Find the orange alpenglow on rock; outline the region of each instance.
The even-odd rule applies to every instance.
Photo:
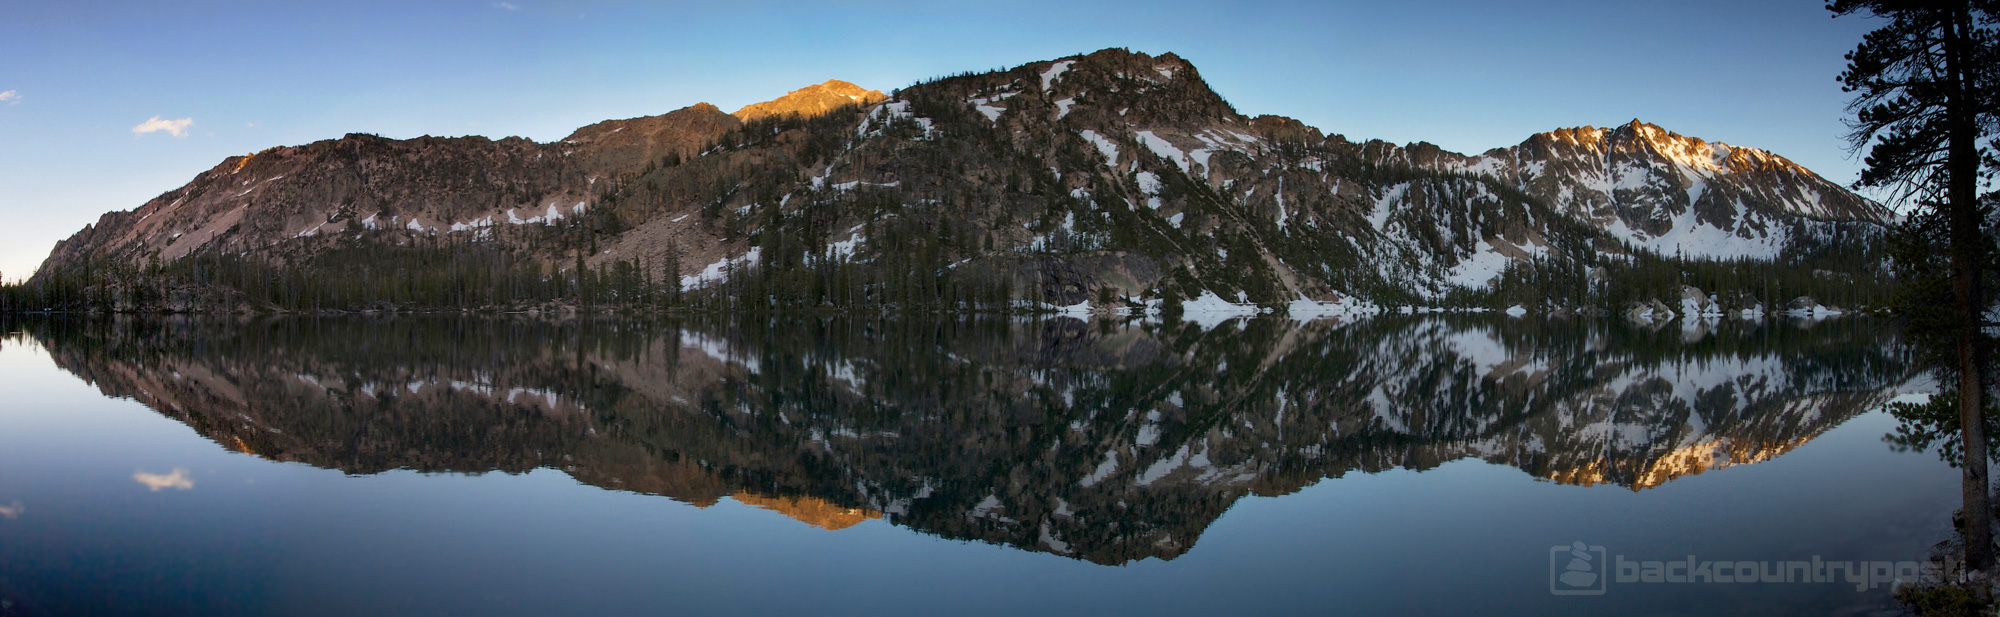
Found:
[[[842,507],[820,498],[808,496],[786,497],[769,497],[739,492],[734,494],[730,498],[746,505],[774,511],[804,523],[829,530],[838,530],[851,527],[867,520],[880,518],[882,513],[867,509]]]
[[[1634,492],[1658,486],[1682,477],[1739,465],[1750,465],[1774,458],[1810,441],[1812,434],[1787,440],[1736,443],[1726,439],[1708,439],[1671,449],[1659,454],[1636,460],[1630,465],[1619,465],[1620,470],[1611,469],[1616,462],[1602,459],[1591,460],[1570,468],[1550,470],[1542,476],[1558,484],[1590,486],[1611,482],[1625,486]]]
[[[745,122],[764,117],[793,114],[808,117],[818,116],[843,106],[852,105],[866,105],[885,100],[888,96],[877,90],[868,90],[854,84],[839,80],[830,80],[793,91],[775,100],[745,106],[731,115]]]

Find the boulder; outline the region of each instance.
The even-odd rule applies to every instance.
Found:
[[[1680,305],[1682,315],[1689,318],[1704,317],[1718,317],[1722,315],[1723,311],[1717,298],[1713,295],[1704,293],[1701,289],[1691,286],[1682,286]]]
[[[1809,296],[1801,296],[1793,300],[1786,305],[1786,314],[1794,317],[1823,318],[1837,316],[1846,312],[1839,307],[1820,304],[1817,300]]]
[[[1660,322],[1673,320],[1676,316],[1670,307],[1657,300],[1646,302],[1633,302],[1624,312],[1625,316],[1630,320],[1635,322],[1648,323]]]

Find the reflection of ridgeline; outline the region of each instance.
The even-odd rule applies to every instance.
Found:
[[[705,507],[726,496],[834,530],[878,516],[925,532],[1012,545],[1106,563],[1180,555],[1235,500],[1247,494],[1278,495],[1354,470],[1422,469],[1473,456],[1559,482],[1644,488],[1705,470],[1769,459],[1876,405],[1909,377],[1907,364],[1868,322],[1827,322],[1810,329],[1778,325],[1697,335],[1518,319],[1382,319],[1347,324],[1241,320],[1216,328],[1051,321],[806,320],[669,327],[613,321],[558,324],[494,319],[33,322],[24,325],[64,367],[113,395],[135,398],[232,449],[356,473],[402,468],[459,472],[556,468],[595,486],[666,496]]]

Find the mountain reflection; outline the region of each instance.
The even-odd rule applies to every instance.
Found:
[[[1498,318],[1380,318],[1351,322],[1231,321],[1209,330],[1193,324],[1003,320],[806,319],[709,323],[403,317],[392,319],[340,318],[33,320],[13,324],[47,348],[57,364],[113,396],[133,398],[235,451],[363,475],[392,469],[473,473],[558,468],[584,483],[709,506],[726,496],[832,530],[879,517],[925,533],[1002,544],[1108,564],[1181,555],[1236,500],[1248,494],[1282,496],[1325,478],[1397,468],[1424,469],[1471,456],[1560,483],[1646,488],[1708,470],[1770,459],[1887,400],[1913,373],[1881,325],[1863,320],[1648,330],[1600,321],[1560,322]]]

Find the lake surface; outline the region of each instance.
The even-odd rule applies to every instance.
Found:
[[[1622,582],[1618,561],[1914,561],[1947,535],[1959,477],[1932,452],[1898,452],[1882,440],[1896,426],[1881,404],[1926,389],[1884,323],[1861,318],[1645,328],[1604,320],[1558,321],[1496,317],[1383,317],[1349,321],[1234,320],[1215,325],[1071,320],[778,319],[719,323],[440,317],[354,318],[25,319],[0,324],[0,581],[1,615],[1100,614],[1867,614],[1894,609],[1886,587],[1831,583]],[[1563,580],[1578,541],[1592,576]]]

